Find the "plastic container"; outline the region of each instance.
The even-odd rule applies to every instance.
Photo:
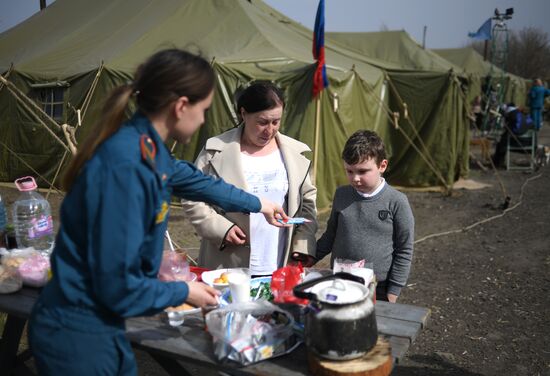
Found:
[[[12,204],[12,216],[18,248],[25,248],[32,247],[36,250],[44,254],[49,255],[53,249],[54,239],[54,229],[50,206],[47,200],[36,191],[37,186],[33,177],[23,177],[14,182],[21,193],[17,200]]]

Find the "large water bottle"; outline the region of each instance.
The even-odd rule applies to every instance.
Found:
[[[15,181],[16,186],[22,193],[12,205],[12,211],[13,221],[18,248],[24,248],[31,247],[45,254],[49,255],[53,249],[54,239],[54,232],[53,223],[50,206],[47,200],[36,191],[37,186],[33,177],[23,177]]]

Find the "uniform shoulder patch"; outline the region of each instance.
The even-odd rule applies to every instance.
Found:
[[[155,160],[156,154],[156,146],[153,140],[149,136],[144,134],[140,139],[140,148],[142,160],[150,166],[154,171],[156,168]]]
[[[161,205],[161,209],[160,210],[157,214],[155,223],[158,224],[159,224],[165,221],[167,215],[169,210],[169,206],[167,202],[165,201],[163,201]]]

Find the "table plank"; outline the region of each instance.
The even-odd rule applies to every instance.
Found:
[[[380,316],[381,317],[377,317],[377,322],[378,332],[381,334],[406,338],[412,343],[415,339],[421,327],[419,323]]]
[[[411,305],[403,304],[394,304],[386,302],[381,301],[376,303],[375,308],[377,317],[381,316],[391,318],[397,318],[401,320],[408,321],[416,322],[421,324],[421,328],[424,328],[426,325],[431,313],[431,309]]]
[[[0,294],[0,312],[4,312],[8,314],[23,318],[29,317],[33,306],[41,291],[41,289],[35,288],[23,287],[22,289],[16,292],[8,294]]]
[[[305,349],[302,345],[291,353],[281,357],[271,359],[267,362],[261,362],[250,366],[244,367],[229,363],[220,364],[215,357],[211,336],[205,331],[202,316],[198,314],[188,316],[185,320],[184,325],[173,327],[164,322],[160,316],[134,318],[127,320],[127,336],[134,346],[150,352],[155,352],[173,358],[177,358],[186,362],[226,371],[233,375],[258,375],[256,374],[279,376],[284,375],[295,376],[308,374]]]

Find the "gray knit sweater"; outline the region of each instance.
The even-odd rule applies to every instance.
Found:
[[[393,188],[386,183],[383,189],[374,196],[366,198],[362,196],[351,186],[344,186],[337,189],[335,194],[331,213],[326,230],[317,243],[317,258],[320,259],[332,251],[331,260],[332,266],[335,258],[343,258],[351,260],[364,260],[373,264],[374,272],[379,283],[388,286],[388,293],[399,295],[402,287],[406,284],[410,269],[413,253],[414,227],[414,218],[406,196]]]

